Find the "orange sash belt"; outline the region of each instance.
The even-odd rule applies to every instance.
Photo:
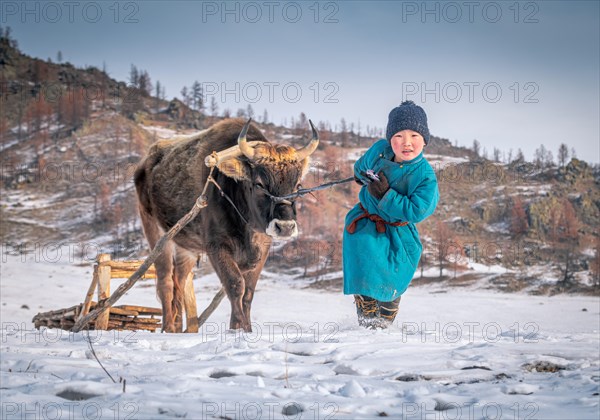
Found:
[[[394,222],[392,223],[385,220],[376,214],[369,214],[360,202],[359,205],[363,213],[354,219],[346,228],[347,232],[351,234],[355,233],[356,229],[357,222],[363,218],[367,218],[372,221],[376,223],[376,229],[378,233],[384,233],[386,230],[386,225],[394,226],[394,227],[407,225],[410,222]]]

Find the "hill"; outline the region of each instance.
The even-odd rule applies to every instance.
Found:
[[[67,244],[73,263],[90,264],[100,251],[112,253],[114,258],[139,257],[148,252],[138,219],[131,175],[136,163],[154,141],[194,132],[210,126],[226,116],[212,116],[176,98],[170,101],[152,95],[147,85],[127,85],[92,67],[80,69],[68,63],[53,63],[21,54],[13,40],[3,36],[0,42],[0,58],[2,94],[0,120],[1,175],[0,232],[3,253],[32,254],[38,259],[67,258],[60,251]],[[453,146],[449,140],[435,136],[425,151],[439,178],[441,198],[436,214],[419,226],[425,251],[415,284],[436,283],[449,286],[476,287],[544,294],[565,292],[599,294],[600,248],[598,225],[600,218],[600,171],[577,158],[564,166],[538,165],[519,159],[504,163],[484,159],[472,150]],[[302,198],[298,209],[301,234],[297,240],[274,245],[266,268],[304,279],[309,287],[339,289],[341,282],[341,237],[344,215],[357,202],[358,186],[352,183]],[[303,186],[307,187],[352,175],[352,164],[377,138],[350,131],[332,132],[327,121],[318,122],[322,141]],[[308,140],[306,117],[302,113],[291,128],[264,121],[259,125],[272,141],[300,146]],[[205,256],[199,256],[203,273],[212,271]]]

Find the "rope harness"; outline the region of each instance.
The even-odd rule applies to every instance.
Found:
[[[258,187],[271,199],[270,215],[272,219],[275,207],[277,204],[289,205],[294,207],[296,199],[312,192],[329,188],[339,184],[346,183],[354,180],[353,176],[348,178],[334,181],[310,188],[304,189],[300,189],[290,194],[283,196],[275,196],[273,195],[263,187]],[[226,194],[214,178],[209,174],[207,181],[215,185],[219,191],[221,196],[225,198],[232,206],[243,221],[248,224],[247,219],[242,214],[231,198]]]

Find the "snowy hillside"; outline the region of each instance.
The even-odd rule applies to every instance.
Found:
[[[171,418],[246,418],[250,419],[293,418],[319,419],[388,417],[412,419],[547,418],[566,419],[598,418],[600,414],[600,363],[599,359],[600,303],[598,298],[565,296],[545,297],[496,293],[474,289],[445,291],[428,286],[412,287],[403,297],[397,322],[387,331],[367,331],[356,325],[352,299],[339,293],[304,288],[291,279],[264,272],[253,305],[254,333],[228,331],[229,304],[225,301],[198,334],[167,335],[158,333],[106,332],[89,334],[96,354],[117,383],[113,383],[93,357],[85,334],[72,334],[58,330],[32,331],[31,317],[38,312],[67,307],[82,301],[91,276],[91,267],[63,257],[53,264],[35,257],[2,255],[1,308],[2,327],[0,373],[1,419],[42,418],[162,419]],[[123,303],[158,306],[152,282],[139,282],[123,299]],[[218,279],[211,275],[194,280],[199,306],[203,310],[218,288]]]

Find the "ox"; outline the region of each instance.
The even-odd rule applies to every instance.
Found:
[[[134,178],[140,215],[145,235],[150,247],[154,248],[161,236],[192,208],[210,173],[204,161],[213,151],[238,150],[228,159],[219,161],[212,175],[231,202],[212,185],[207,190],[208,206],[166,245],[164,251],[155,262],[157,277],[157,293],[162,305],[163,317],[163,332],[178,332],[182,330],[183,299],[185,282],[201,252],[205,252],[217,274],[231,303],[230,328],[251,331],[250,310],[257,282],[267,257],[272,239],[284,240],[297,236],[296,211],[293,201],[274,199],[295,192],[309,165],[309,156],[316,150],[319,141],[317,132],[312,124],[312,139],[309,144],[298,150],[290,146],[270,144],[255,125],[240,119],[226,119],[190,138],[160,141],[152,146],[135,171]]]

